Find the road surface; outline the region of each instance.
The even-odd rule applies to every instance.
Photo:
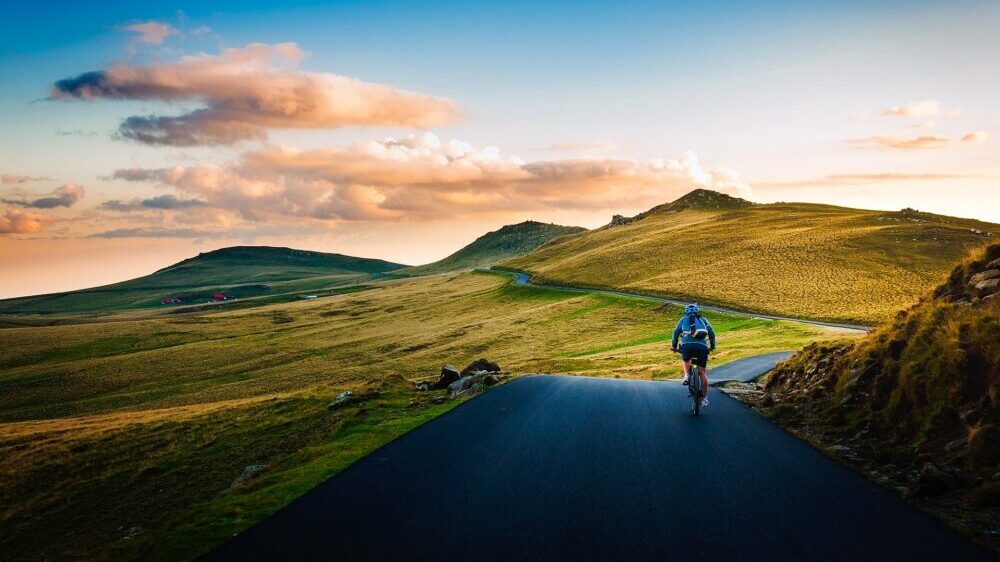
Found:
[[[529,286],[542,289],[551,289],[587,293],[596,293],[638,298],[685,307],[688,302],[628,292],[558,285],[540,285],[531,283],[531,275],[526,273],[502,270],[491,270],[515,274],[514,285]],[[851,324],[830,322],[790,317],[760,314],[707,305],[700,305],[700,309],[735,315],[774,320],[792,321],[841,329],[866,332],[871,331],[872,327]]]
[[[568,560],[678,560],[730,562],[828,560],[856,562],[875,560],[935,561],[992,560],[990,556],[945,526],[914,510],[896,496],[844,468],[734,400],[712,390],[710,406],[695,419],[684,387],[676,383],[540,375],[518,379],[489,391],[383,447],[206,556],[206,561],[315,560]],[[760,370],[760,361],[750,360],[743,373],[736,362],[727,370],[734,379]]]

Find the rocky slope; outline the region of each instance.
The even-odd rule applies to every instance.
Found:
[[[828,450],[832,454],[989,544],[1000,552],[1000,295],[1000,244],[994,244],[954,269],[947,281],[917,303],[863,339],[853,343],[810,345],[777,368],[757,389],[737,389],[738,394],[790,430]]]

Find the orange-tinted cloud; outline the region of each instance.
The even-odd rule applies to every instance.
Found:
[[[305,54],[296,43],[252,44],[242,48],[223,50],[221,54],[189,56],[173,63],[138,66],[119,64],[105,70],[89,72],[55,82],[51,94],[52,99],[107,99],[177,101],[198,101],[206,106],[177,116],[130,116],[119,126],[119,136],[144,143],[181,146],[231,144],[245,140],[265,138],[268,129],[318,129],[357,125],[427,127],[447,124],[457,120],[459,113],[454,103],[443,98],[401,90],[387,85],[369,83],[337,74],[304,72],[293,69]]]
[[[178,30],[168,24],[155,21],[145,21],[121,26],[120,29],[135,34],[135,39],[143,44],[155,45],[163,43],[167,37],[179,34]]]
[[[965,143],[971,143],[984,142],[990,139],[990,135],[987,131],[976,131],[967,134],[963,136],[960,140],[960,142]]]
[[[0,184],[19,184],[37,181],[47,181],[52,179],[44,176],[34,176],[15,174],[0,174]]]
[[[25,234],[41,232],[48,219],[42,215],[29,211],[7,208],[0,215],[0,234]]]
[[[940,103],[936,100],[921,100],[904,105],[892,107],[880,113],[884,116],[903,117],[933,117],[941,114],[941,110]],[[949,112],[955,115],[960,111],[956,109]]]
[[[237,161],[224,165],[177,166],[172,168],[118,170],[112,177],[133,181],[151,181],[176,189],[181,194],[203,201],[210,207],[234,213],[244,220],[259,222],[289,222],[302,218],[330,221],[359,220],[372,221],[448,219],[468,214],[551,209],[613,209],[645,207],[668,201],[698,186],[745,195],[750,189],[731,171],[723,169],[704,170],[692,152],[675,159],[657,159],[646,162],[600,159],[525,162],[516,157],[502,155],[496,147],[478,147],[456,140],[443,142],[431,133],[402,139],[357,143],[348,147],[307,150],[269,148],[246,153]]]
[[[989,139],[989,134],[984,131],[976,131],[965,135],[957,142],[947,136],[939,135],[922,135],[915,137],[907,138],[892,136],[876,136],[846,140],[845,143],[857,146],[871,146],[899,150],[922,150],[947,148],[963,144],[982,142]]]
[[[763,188],[778,187],[801,187],[824,186],[851,185],[912,182],[949,181],[976,179],[980,179],[985,176],[968,174],[933,173],[929,172],[919,173],[879,172],[877,173],[850,173],[832,174],[818,178],[779,182],[754,182],[755,186]]]

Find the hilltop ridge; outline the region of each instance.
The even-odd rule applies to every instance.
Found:
[[[565,226],[529,220],[520,223],[504,226],[497,230],[486,233],[454,253],[436,262],[420,266],[412,267],[393,272],[400,275],[424,275],[491,267],[503,261],[525,255],[545,245],[558,238],[587,231],[583,227]]]
[[[406,266],[382,260],[280,247],[258,246],[234,246],[202,253],[158,270],[148,275],[109,285],[67,292],[0,300],[0,313],[89,313],[162,306],[165,302],[170,305],[196,303],[215,299],[217,294],[238,298],[257,297],[297,291],[310,291],[356,283]]]
[[[884,320],[916,300],[945,276],[952,265],[974,248],[995,239],[1000,225],[906,209],[892,212],[866,210],[810,203],[759,204],[701,188],[630,218],[616,216],[607,226],[549,244],[525,256],[503,262],[502,266],[532,273],[534,282],[626,291],[694,301],[762,313],[840,322],[870,324]]]

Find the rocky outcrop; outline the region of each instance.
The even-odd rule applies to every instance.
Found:
[[[246,466],[242,472],[230,485],[230,489],[234,489],[242,486],[251,480],[257,477],[269,468],[269,464],[255,464]]]
[[[461,378],[462,374],[458,369],[449,364],[442,366],[438,381],[431,386],[432,389],[439,389],[446,388],[451,384]]]
[[[1000,522],[1000,422],[1000,298],[1000,244],[994,244],[954,269],[948,280],[916,304],[856,342],[809,345],[787,361],[778,365],[763,385],[764,396],[739,396],[791,431],[827,450],[841,462],[866,473],[873,479],[901,493],[962,528],[981,533],[983,521]]]
[[[467,365],[461,372],[461,376],[466,376],[475,372],[483,372],[496,373],[502,371],[498,364],[484,358],[479,358]]]
[[[426,382],[420,382],[415,385],[416,390],[427,391],[445,389],[451,399],[457,399],[477,393],[497,384],[511,373],[501,370],[500,366],[496,363],[484,358],[480,358],[472,362],[460,371],[450,365],[445,365],[442,369],[438,380],[434,383]]]
[[[614,214],[608,226],[610,227],[623,226],[634,222],[635,218],[633,217],[626,217],[622,215]]]
[[[350,390],[345,390],[337,395],[335,399],[328,404],[327,408],[331,410],[339,408],[348,404],[351,400],[353,394]]]

